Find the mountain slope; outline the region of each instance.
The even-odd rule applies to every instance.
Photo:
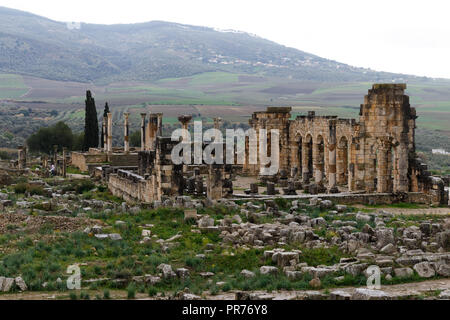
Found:
[[[295,49],[286,47],[264,39],[242,32],[225,32],[208,28],[157,21],[135,24],[109,25],[81,24],[80,29],[69,29],[66,24],[21,11],[0,7],[0,72],[24,74],[49,79],[88,82],[108,82],[120,80],[152,80],[188,76],[202,72],[221,71],[291,78],[301,80],[340,82],[355,81],[389,81],[408,76],[374,71],[355,67],[329,60]]]

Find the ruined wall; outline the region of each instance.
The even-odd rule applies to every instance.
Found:
[[[415,149],[414,134],[416,114],[415,109],[410,107],[409,97],[404,94],[406,84],[374,84],[365,97],[360,109],[360,124],[361,128],[359,134],[355,136],[358,147],[356,151],[356,170],[355,174],[356,188],[368,191],[387,192],[404,192],[411,191],[411,180],[407,177],[411,172],[410,164],[414,157]]]
[[[108,188],[113,195],[123,198],[127,202],[131,203],[140,201],[138,202],[150,203],[157,199],[155,198],[154,187],[152,179],[147,179],[147,180],[142,177],[127,171],[119,170],[117,174],[110,174],[108,180]]]
[[[108,158],[111,165],[112,166],[124,167],[126,166],[130,167],[133,166],[138,167],[139,160],[138,158],[138,154],[136,153],[131,153],[127,154],[123,153],[124,154],[110,154]]]
[[[406,84],[374,84],[365,97],[360,109],[359,123],[352,119],[340,119],[335,116],[316,116],[312,110],[305,116],[299,116],[294,120],[290,120],[290,108],[270,108],[265,112],[255,112],[249,122],[250,126],[255,130],[264,129],[280,129],[280,177],[284,176],[283,171],[291,171],[291,178],[300,180],[307,185],[313,183],[327,188],[329,192],[338,192],[338,186],[346,186],[349,191],[389,193],[424,192],[431,196],[434,202],[446,203],[443,187],[431,179],[429,172],[423,169],[415,154],[415,135],[414,137],[416,110],[409,105],[409,97],[404,94]],[[245,164],[243,170],[246,174],[258,175],[260,171],[259,161],[256,165]],[[246,143],[246,159],[248,159],[248,143]]]
[[[288,107],[270,107],[264,112],[254,112],[251,119],[249,121],[250,126],[254,129],[257,135],[257,152],[259,155],[259,129],[266,129],[269,141],[267,147],[267,155],[271,156],[270,131],[271,129],[275,129],[279,130],[279,139],[280,143],[279,158],[279,166],[280,170],[289,171],[289,125],[290,113],[292,108]],[[246,149],[245,162],[243,168],[243,172],[254,175],[259,174],[260,161],[258,156],[257,164],[249,164],[248,161],[249,156],[248,149],[248,139],[246,139]]]
[[[76,167],[80,169],[82,171],[87,172],[89,168],[89,164],[98,164],[107,162],[107,155],[103,153],[92,153],[94,154],[89,153],[73,152],[71,154],[71,164]]]

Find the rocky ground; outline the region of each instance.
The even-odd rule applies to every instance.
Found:
[[[55,178],[43,179],[36,176],[20,177],[11,185],[0,188],[0,299],[106,299],[110,298],[165,299],[443,299],[449,299],[450,279],[450,212],[448,208],[351,207],[315,197],[308,200],[226,200],[215,202],[183,196],[154,203],[153,207],[126,204],[109,193],[103,185],[94,183],[85,177]],[[82,289],[67,290],[67,267],[73,265],[80,266]],[[366,289],[367,278],[380,272],[381,290]]]

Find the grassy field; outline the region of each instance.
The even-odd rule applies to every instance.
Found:
[[[0,99],[16,99],[27,93],[28,89],[24,82],[22,77],[18,75],[8,74],[0,74]]]
[[[246,75],[223,72],[208,72],[187,77],[165,79],[154,82],[123,82],[100,86],[90,84],[63,82],[4,74],[0,74],[0,99],[14,99],[30,103],[36,101],[40,103],[31,104],[30,108],[40,108],[57,109],[59,113],[54,121],[67,121],[76,130],[81,129],[84,111],[85,90],[92,89],[99,113],[107,100],[114,115],[113,120],[119,122],[124,112],[131,112],[130,121],[134,131],[140,125],[140,111],[164,112],[164,123],[174,124],[179,114],[197,114],[204,118],[221,117],[225,120],[234,123],[247,123],[253,111],[263,110],[266,106],[293,106],[292,119],[299,115],[305,115],[310,110],[315,110],[317,115],[336,115],[343,118],[359,118],[359,107],[372,84],[368,82],[342,84],[309,82],[256,75]],[[409,84],[406,92],[410,97],[411,106],[416,107],[418,116],[417,123],[418,128],[433,130],[449,130],[450,116],[450,87],[447,82],[418,80]]]

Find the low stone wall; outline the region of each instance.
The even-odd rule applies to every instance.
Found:
[[[71,164],[76,167],[80,169],[82,171],[87,172],[89,169],[89,165],[92,164],[99,164],[107,162],[107,155],[103,153],[97,153],[93,154],[89,153],[73,152],[71,154]]]
[[[108,188],[112,194],[125,200],[126,202],[131,203],[141,202],[148,203],[158,200],[154,198],[153,185],[152,180],[146,180],[141,176],[132,173],[127,171],[120,170],[117,174],[110,174],[108,181]]]
[[[245,195],[245,194],[234,195],[234,200],[251,199],[257,200],[258,199],[274,199],[278,197],[289,199],[308,199],[316,197],[326,200],[330,200],[342,204],[367,204],[371,205],[401,203],[407,203],[428,204],[433,202],[429,194],[418,192],[411,192],[402,194],[382,193],[360,194],[345,193],[337,194],[324,194],[310,195],[306,194],[302,195],[288,195],[266,196]]]
[[[137,167],[139,163],[138,153],[130,153],[128,154],[113,154],[109,155],[109,161],[111,166],[116,167],[130,166]]]

